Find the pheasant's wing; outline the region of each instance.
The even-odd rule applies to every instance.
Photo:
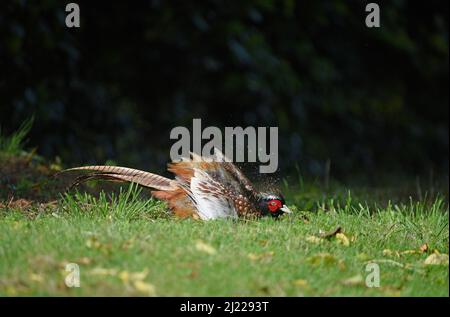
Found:
[[[229,175],[217,162],[192,161],[182,161],[180,162],[170,163],[168,169],[176,175],[176,179],[179,185],[184,191],[194,207],[199,217],[204,220],[227,217],[236,217],[237,214],[229,194],[230,184],[225,177],[217,175],[222,174]]]
[[[247,197],[251,194],[254,195],[255,191],[250,182],[237,167],[230,162],[221,152],[216,149],[215,154],[211,161],[191,152],[191,158],[169,164],[168,170],[174,173],[179,184],[185,191],[197,210],[199,217],[204,220],[228,217],[238,217],[238,212],[236,209],[236,201],[233,201],[233,197]]]
[[[219,150],[215,147],[215,153],[212,159],[208,160],[194,153],[191,153],[191,159],[185,159],[179,162],[169,163],[168,170],[175,174],[179,180],[184,181],[189,183],[194,174],[194,170],[197,169],[203,171],[213,178],[216,181],[228,188],[232,189],[236,192],[241,192],[244,194],[249,194],[254,195],[256,192],[252,184],[240,170],[237,166],[236,166]]]
[[[115,166],[86,166],[82,167],[78,167],[65,170],[61,172],[76,171],[89,171],[90,173],[78,177],[75,184],[77,184],[92,179],[96,179],[114,181],[118,181],[133,182],[143,186],[161,190],[169,191],[177,188],[176,182],[167,178],[151,173],[135,169]]]
[[[246,191],[253,193],[255,192],[255,190],[252,184],[248,178],[242,173],[240,169],[229,160],[219,149],[215,148],[215,160],[218,162],[223,162],[222,164],[224,169],[230,173],[234,179],[238,181],[243,187]]]
[[[189,184],[185,183],[182,185],[196,208],[199,216],[202,220],[206,220],[231,217],[235,219],[238,215],[233,202],[229,195],[228,190],[220,183],[215,180],[207,173],[199,169],[194,168],[192,177]]]

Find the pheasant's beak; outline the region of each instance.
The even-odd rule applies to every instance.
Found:
[[[289,213],[289,214],[293,212],[285,205],[284,204],[282,208],[279,209],[285,213]]]

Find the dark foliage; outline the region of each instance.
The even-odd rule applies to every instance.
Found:
[[[39,153],[51,158],[59,155],[67,164],[104,163],[107,159],[140,168],[164,168],[172,142],[168,132],[175,126],[191,126],[193,117],[203,118],[203,126],[280,126],[280,168],[288,173],[297,163],[303,172],[313,175],[323,175],[330,161],[332,176],[339,178],[361,172],[373,177],[380,171],[416,174],[434,171],[448,174],[448,1],[378,1],[381,8],[381,28],[366,28],[365,1],[353,0],[329,1],[180,1],[176,2],[156,1],[111,2],[77,1],[81,9],[81,29],[69,29],[64,26],[66,2],[55,0],[29,1],[2,1],[0,6],[0,124],[5,131],[15,130],[24,119],[34,114],[36,119],[28,145],[38,147]]]

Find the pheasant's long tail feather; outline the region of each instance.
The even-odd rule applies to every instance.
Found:
[[[90,171],[91,173],[78,177],[73,185],[77,185],[88,180],[93,179],[117,181],[133,182],[143,186],[159,190],[168,191],[174,190],[178,187],[174,181],[159,175],[135,169],[113,166],[85,166],[83,167],[77,167],[68,169],[61,172],[76,171]]]

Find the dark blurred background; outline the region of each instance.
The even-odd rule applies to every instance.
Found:
[[[204,126],[279,126],[280,170],[285,176],[299,168],[305,176],[320,177],[329,172],[334,179],[346,179],[362,175],[369,181],[376,181],[378,175],[409,177],[425,174],[448,175],[449,143],[448,129],[449,95],[448,1],[375,1],[381,7],[381,28],[366,28],[365,23],[367,1],[352,0],[330,1],[171,1],[73,1],[80,5],[82,27],[69,29],[65,25],[65,6],[70,0],[13,1],[7,0],[0,3],[0,124],[4,133],[12,132],[27,118],[34,114],[35,122],[27,145],[50,159],[60,156],[66,166],[94,163],[100,164],[110,159],[121,165],[162,172],[169,158],[169,150],[174,141],[169,139],[169,131],[179,124],[191,128],[193,118],[201,118]]]

